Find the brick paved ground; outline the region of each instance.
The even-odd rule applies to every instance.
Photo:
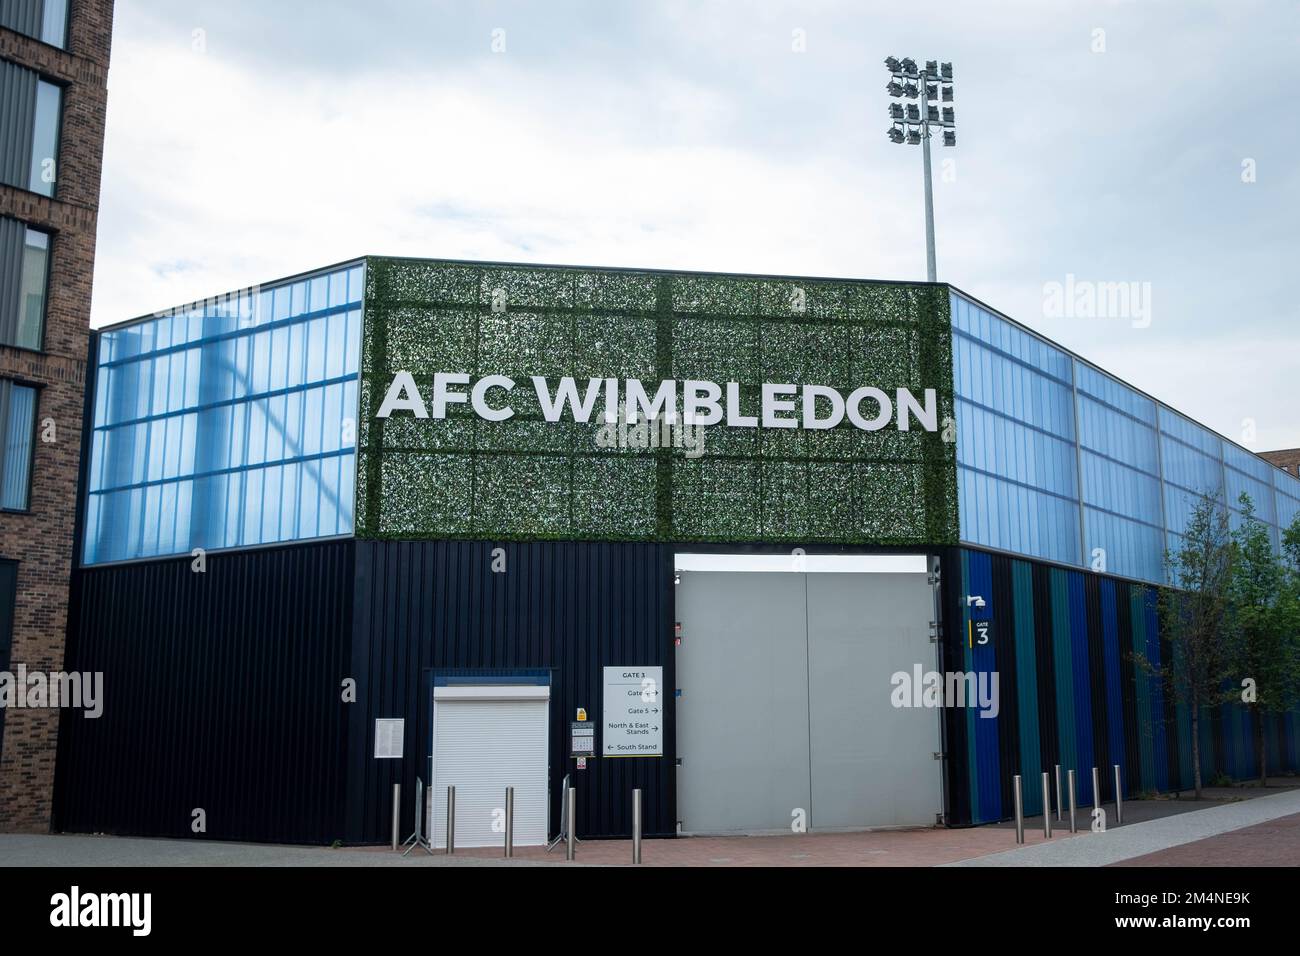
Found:
[[[340,849],[77,835],[0,835],[0,866],[422,866],[567,865],[562,846],[549,853],[538,847],[519,848],[514,861],[505,861],[499,848],[462,849],[455,855],[414,853],[404,858],[382,847]],[[672,840],[646,840],[643,845],[643,864],[655,866],[932,866],[979,860],[1017,847],[1009,824],[964,828],[744,837],[695,837]],[[1260,865],[1300,865],[1300,815],[1284,809],[1277,818],[1124,861],[1133,865],[1206,865],[1244,863]],[[1125,827],[1115,828],[1135,835],[1107,834],[1127,845],[1143,830],[1164,819],[1171,822],[1189,812],[1248,806],[1256,796],[1283,796],[1290,781],[1268,790],[1240,787],[1213,793],[1228,799],[1135,801],[1125,805]],[[622,865],[631,862],[630,840],[592,841],[579,845],[577,865]],[[1067,828],[1056,827],[1052,844],[1062,849],[1078,840],[1078,851],[1111,842],[1102,836],[1095,844],[1087,829],[1087,808],[1081,808],[1079,837],[1071,837]],[[1026,848],[1032,853],[1052,850],[1042,836],[1041,818],[1026,819]]]
[[[1300,866],[1300,814],[1295,814],[1205,839],[1111,864],[1111,866],[1148,867],[1267,866]]]
[[[1000,829],[981,827],[964,829],[935,829],[768,836],[696,837],[643,841],[642,858],[643,865],[679,866],[931,866],[997,852],[1014,847],[1014,834]],[[632,848],[629,840],[596,840],[579,843],[576,861],[591,864],[630,864]],[[516,857],[528,861],[565,862],[563,844],[548,853],[541,847],[516,848]],[[456,855],[477,858],[501,858],[502,848],[459,848]],[[1026,837],[1027,844],[1041,842],[1043,834],[1030,832]],[[356,853],[387,852],[368,849]]]

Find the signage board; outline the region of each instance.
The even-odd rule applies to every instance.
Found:
[[[572,756],[580,757],[587,756],[594,756],[595,751],[594,744],[594,724],[586,721],[576,721],[571,723],[571,744],[570,751]]]
[[[663,756],[663,719],[662,666],[608,666],[603,668],[603,757]]]

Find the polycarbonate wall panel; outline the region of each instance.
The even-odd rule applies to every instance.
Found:
[[[1279,491],[1276,496],[1277,522],[1281,529],[1287,529],[1300,515],[1300,497],[1293,497]]]
[[[1177,548],[1194,507],[1207,495],[1225,503],[1233,528],[1241,525],[1238,495],[1247,493],[1277,548],[1283,532],[1300,512],[1300,481],[1253,454],[957,294],[952,293],[961,539],[966,542],[1154,582],[1164,582],[1164,550]]]
[[[1070,383],[1050,376],[1044,372],[958,335],[954,340],[954,376],[957,396],[1062,438],[1074,439],[1074,419]]]
[[[1223,497],[1224,479],[1222,463],[1217,457],[1213,457],[1168,435],[1161,435],[1161,446],[1163,477],[1165,482],[1202,496]]]
[[[994,548],[1062,563],[1078,564],[1080,551],[1078,502],[959,467],[960,532],[962,539]]]
[[[1081,449],[1080,456],[1084,492],[1083,501],[1087,505],[1129,518],[1144,521],[1157,527],[1161,527],[1161,485],[1157,477],[1098,456],[1086,449]]]
[[[1126,577],[1154,581],[1161,580],[1163,575],[1163,557],[1162,553],[1164,533],[1160,526],[1128,519],[1086,506],[1084,512],[1088,567],[1101,571]]]
[[[1143,423],[1080,393],[1078,399],[1079,445],[1150,475],[1159,476],[1159,454],[1154,427]]]
[[[961,539],[1053,561],[1078,563],[1080,551],[1080,524],[1074,414],[1068,355],[957,296],[952,304],[953,324]]]
[[[1046,490],[1072,499],[1077,497],[1077,474],[1073,443],[959,399],[957,404],[962,430],[958,442],[958,460],[960,464],[985,473],[1002,476],[1032,487]]]
[[[1249,497],[1254,507],[1256,517],[1270,524],[1276,524],[1276,512],[1271,483],[1261,482],[1242,473],[1231,467],[1225,468],[1227,502],[1233,510],[1241,510],[1240,496],[1244,494]]]
[[[187,553],[193,550],[244,547],[352,533],[354,512],[356,425],[364,269],[358,265],[290,283],[232,294],[101,334],[94,397],[94,421],[87,474],[86,529],[83,559],[88,564]]]

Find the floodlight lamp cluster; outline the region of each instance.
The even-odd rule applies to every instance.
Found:
[[[920,145],[924,136],[929,138],[931,126],[943,129],[943,146],[955,146],[955,112],[952,106],[938,106],[931,103],[951,103],[953,99],[953,64],[928,60],[922,70],[912,58],[899,59],[891,56],[884,60],[891,77],[885,90],[895,99],[919,100],[921,103],[889,103],[889,113],[892,124],[887,133],[891,142],[898,144]]]

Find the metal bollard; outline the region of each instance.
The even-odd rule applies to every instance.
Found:
[[[505,793],[505,837],[504,856],[510,859],[513,855],[513,824],[514,802],[514,787],[507,787]]]
[[[1062,797],[1060,764],[1055,764],[1055,782],[1056,804],[1056,819],[1059,824],[1062,820]]]
[[[1093,799],[1092,805],[1094,809],[1101,807],[1101,799],[1099,777],[1099,768],[1093,766],[1092,771]]]
[[[1015,826],[1016,830],[1016,844],[1021,844],[1025,843],[1024,830],[1022,796],[1022,785],[1021,776],[1017,774],[1013,779]]]
[[[1116,825],[1122,824],[1122,800],[1121,777],[1121,768],[1119,764],[1114,764],[1115,793],[1116,817]]]
[[[576,828],[576,788],[569,787],[566,794],[567,822],[566,860],[572,861],[576,859],[576,846],[575,842]]]
[[[633,864],[640,864],[642,860],[642,790],[638,788],[633,790],[632,798],[633,848]]]
[[[1050,794],[1049,775],[1045,770],[1042,774],[1042,781],[1043,821],[1044,837],[1050,839],[1052,835],[1052,831],[1050,807]]]
[[[1076,771],[1073,769],[1068,769],[1068,786],[1070,829],[1070,833],[1077,833],[1076,810]]]
[[[400,793],[401,787],[400,783],[393,783],[393,790],[392,812],[391,827],[391,834],[392,850],[396,851],[399,847],[400,837],[399,829],[400,827],[400,812],[401,806]]]
[[[454,785],[447,787],[447,813],[445,854],[454,854],[455,842],[455,799],[456,793]]]

